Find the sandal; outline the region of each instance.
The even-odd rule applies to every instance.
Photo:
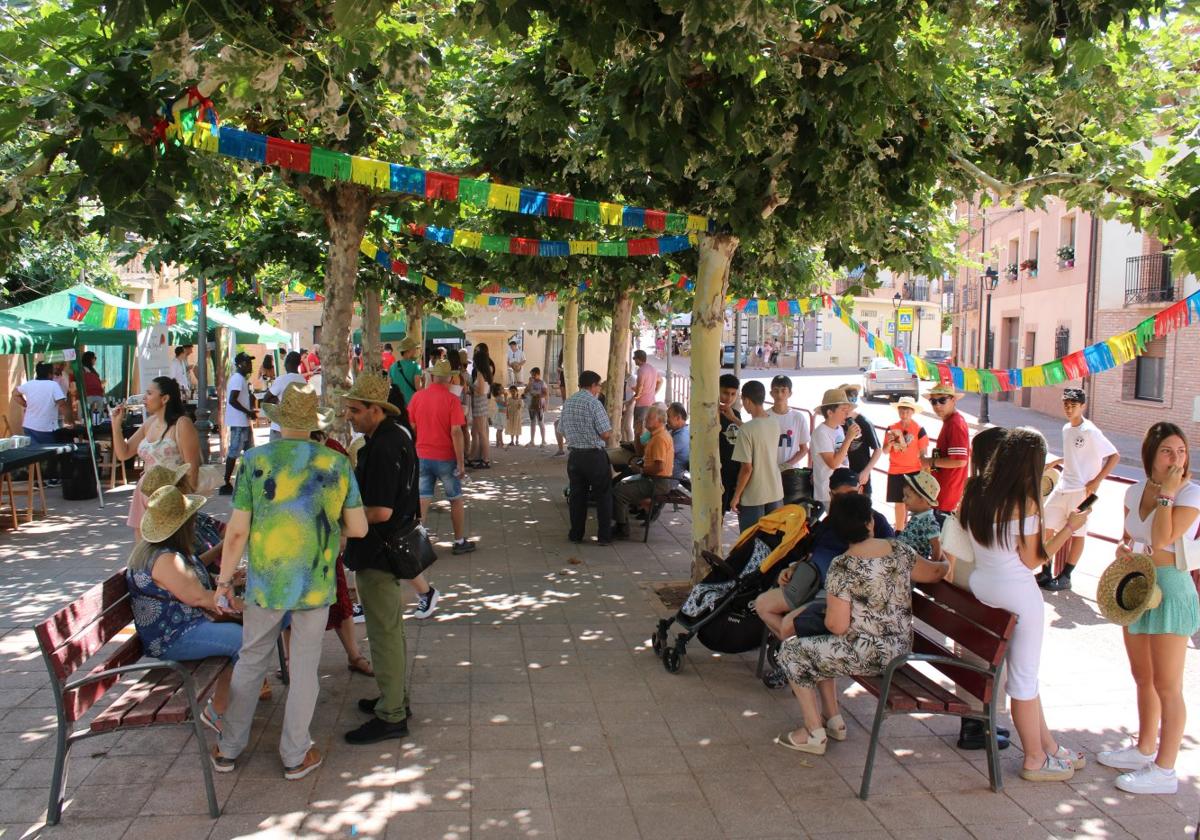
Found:
[[[779,735],[774,739],[775,743],[794,751],[817,755],[824,755],[826,751],[827,741],[825,730],[821,729],[809,734],[807,739],[803,742],[796,742],[792,736],[794,732],[790,730]]]
[[[206,704],[200,715],[201,722],[206,726],[219,735],[221,734],[222,720],[222,716],[216,712],[211,698]]]
[[[348,670],[362,674],[369,677],[373,677],[375,675],[370,662],[366,657],[360,654],[359,656],[353,658],[348,661]]]
[[[259,701],[267,701],[271,699],[272,695],[272,689],[269,683],[265,679],[260,690],[259,697]]]
[[[1020,777],[1028,781],[1038,782],[1067,781],[1074,777],[1075,770],[1070,761],[1065,761],[1053,755],[1048,754],[1042,766],[1034,769],[1021,768]]]
[[[1054,753],[1054,757],[1063,761],[1071,765],[1074,770],[1081,770],[1085,768],[1087,763],[1085,754],[1081,751],[1059,743],[1058,750]]]
[[[825,729],[828,737],[838,741],[846,741],[848,734],[847,726],[842,715],[838,714],[825,721]]]

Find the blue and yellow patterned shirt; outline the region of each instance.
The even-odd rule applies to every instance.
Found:
[[[329,605],[335,600],[335,563],[339,550],[342,510],[362,507],[359,490],[347,457],[316,442],[284,439],[248,450],[241,460],[233,503],[235,509],[251,513],[248,557],[246,600],[264,608],[280,610],[311,609]]]

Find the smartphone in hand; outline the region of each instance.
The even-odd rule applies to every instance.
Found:
[[[1080,504],[1077,508],[1078,511],[1083,512],[1087,511],[1097,500],[1098,498],[1097,494],[1093,493],[1087,496]]]

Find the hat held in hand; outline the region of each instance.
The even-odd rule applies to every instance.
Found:
[[[356,401],[379,406],[385,413],[396,416],[399,412],[397,407],[389,402],[390,381],[387,377],[370,373],[362,373],[354,382],[351,389],[342,395],[342,399]]]
[[[285,389],[278,403],[265,403],[261,406],[270,420],[282,429],[309,432],[324,429],[329,426],[333,418],[332,409],[319,409],[319,394],[308,384],[290,383]]]
[[[204,496],[181,493],[175,486],[166,486],[158,489],[149,500],[140,527],[142,538],[148,542],[155,543],[162,542],[171,536],[201,508],[207,501]]]
[[[184,463],[173,467],[162,465],[155,465],[144,473],[140,482],[140,491],[147,499],[153,496],[156,491],[163,487],[171,486],[177,487],[189,473],[191,468],[189,464]]]
[[[1135,622],[1144,612],[1156,608],[1161,603],[1162,593],[1156,581],[1156,570],[1152,559],[1148,555],[1135,553],[1128,557],[1115,560],[1102,574],[1097,587],[1097,602],[1102,615],[1119,626],[1127,626]]]

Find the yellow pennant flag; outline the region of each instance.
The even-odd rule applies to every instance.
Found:
[[[369,260],[374,260],[378,251],[378,247],[371,241],[364,239],[360,243],[360,250]]]
[[[481,247],[482,239],[482,233],[475,231],[469,231],[456,228],[453,239],[453,245],[464,248],[473,249],[477,249]]]
[[[111,328],[115,326],[118,311],[116,307],[105,305],[104,307],[102,319],[102,326],[106,328]]]
[[[197,122],[190,136],[185,138],[186,142],[194,148],[207,152],[218,152],[219,139],[211,124],[206,122]]]
[[[570,240],[568,243],[570,255],[597,255],[597,242],[593,240]]]
[[[690,232],[705,232],[708,228],[708,220],[704,216],[694,215],[688,215],[686,226],[686,230]]]
[[[970,368],[963,368],[963,375],[964,382],[963,387],[966,392],[979,392],[981,388],[980,378],[978,369]]]
[[[520,188],[492,183],[489,190],[487,204],[490,209],[497,209],[515,212],[519,210],[520,204]]]
[[[599,202],[600,223],[604,225],[620,226],[623,222],[623,206],[607,202]]]
[[[377,189],[390,189],[391,183],[391,174],[390,165],[386,162],[355,156],[351,156],[351,181],[363,185]]]
[[[1023,387],[1040,387],[1045,385],[1044,368],[1040,365],[1036,365],[1023,368],[1021,372],[1021,382]]]
[[[1136,338],[1133,332],[1126,332],[1105,340],[1117,366],[1125,364],[1138,356],[1138,350]]]

